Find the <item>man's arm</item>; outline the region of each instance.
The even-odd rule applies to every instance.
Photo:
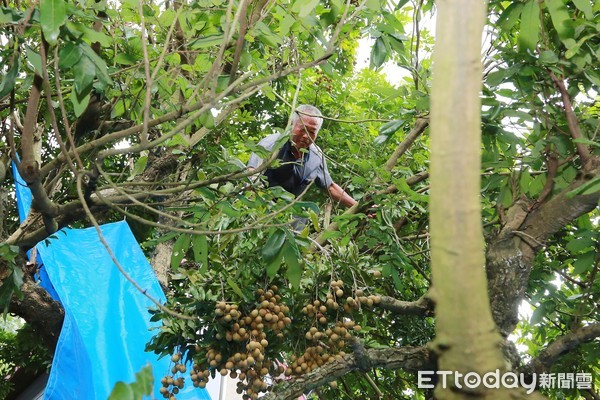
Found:
[[[347,207],[351,207],[357,203],[352,197],[348,194],[337,184],[333,182],[329,187],[327,191],[329,195],[332,199],[341,203]]]

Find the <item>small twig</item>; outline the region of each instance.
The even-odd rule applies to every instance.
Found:
[[[555,176],[556,178],[558,167],[558,157],[556,153],[551,150],[547,156],[547,166],[548,172],[545,185],[541,193],[536,201],[538,205],[544,202],[546,198],[550,195],[554,186]]]
[[[410,132],[400,144],[396,149],[392,155],[385,164],[384,169],[389,172],[394,168],[400,158],[410,147],[421,134],[422,134],[429,124],[429,119],[424,118],[417,119],[413,128]]]
[[[559,274],[562,278],[582,288],[587,288],[587,284],[584,282],[577,281],[577,280],[569,276],[563,272],[559,270],[555,270],[555,272]]]
[[[545,247],[545,245],[534,237],[522,231],[514,230],[513,233],[518,236],[522,239],[533,249],[542,248],[540,247]]]
[[[45,91],[47,104],[50,116],[51,123],[55,138],[60,148],[62,154],[64,155],[69,168],[76,175],[77,170],[62,139],[52,103],[51,88],[49,77],[46,65],[47,61],[47,55],[46,53],[47,45],[44,41],[40,46],[41,65],[43,78],[43,82]]]
[[[60,107],[63,124],[70,147],[72,150],[76,147],[70,125],[68,120],[65,106],[61,90],[60,81],[60,76],[58,62],[59,64],[58,49],[57,45],[54,50],[54,61],[55,83],[57,92],[58,102]],[[78,152],[73,152],[78,165],[79,169],[84,169],[83,163],[80,157]],[[69,158],[68,153],[64,156],[68,160]]]
[[[364,375],[368,383],[369,383],[376,393],[377,397],[377,399],[381,399],[383,396],[383,394],[377,385],[369,375],[366,371],[364,374]]]
[[[572,139],[575,140],[583,138],[580,129],[578,121],[576,116],[567,90],[563,79],[559,79],[552,71],[549,71],[550,76],[557,87],[561,95],[563,103],[563,107],[566,115],[567,123]],[[586,169],[590,158],[590,152],[587,146],[583,143],[575,143],[576,148],[581,160],[581,164],[584,169]]]
[[[150,118],[150,111],[152,92],[152,79],[147,48],[147,35],[143,10],[143,1],[139,1],[138,11],[139,11],[141,35],[141,45],[143,54],[143,58],[146,81],[146,89],[143,113],[143,118],[142,131],[140,134],[140,141],[142,145],[146,145],[148,141],[148,122]]]

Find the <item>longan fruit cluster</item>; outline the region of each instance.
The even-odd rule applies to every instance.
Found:
[[[195,363],[191,372],[191,379],[195,387],[205,387],[209,379],[219,373],[223,376],[229,375],[233,379],[239,379],[237,391],[246,399],[258,399],[259,393],[267,391],[269,385],[265,379],[268,375],[275,376],[283,374],[283,368],[276,365],[266,354],[269,343],[269,335],[279,338],[283,338],[283,330],[291,324],[288,306],[282,303],[277,286],[271,286],[268,290],[258,289],[256,293],[258,305],[248,312],[242,312],[238,305],[224,302],[218,302],[215,307],[215,317],[224,329],[214,336],[219,340],[225,339],[228,343],[223,350],[212,347],[205,349],[203,354],[201,347],[199,353],[205,355]]]
[[[185,382],[184,378],[180,377],[176,378],[175,375],[178,373],[185,373],[187,369],[184,363],[180,363],[181,359],[181,353],[176,353],[171,356],[171,360],[174,364],[171,370],[171,375],[167,375],[161,379],[162,388],[160,388],[160,392],[165,399],[176,400],[176,397],[175,397],[184,386]]]
[[[317,299],[302,308],[302,312],[310,319],[314,319],[314,325],[305,333],[305,339],[311,344],[299,358],[292,358],[292,362],[285,371],[285,376],[301,375],[323,365],[328,362],[345,355],[343,349],[347,347],[347,342],[352,336],[352,332],[356,333],[362,330],[361,326],[348,317],[344,317],[340,321],[338,310],[342,309],[348,314],[359,309],[361,305],[370,306],[377,304],[381,301],[380,296],[365,296],[362,290],[358,289],[354,290],[354,297],[350,296],[344,298],[344,294],[350,294],[349,290],[344,292],[344,282],[340,280],[335,280],[330,283],[330,289],[326,295],[326,300],[323,302]],[[333,320],[327,316],[336,313]]]
[[[320,345],[314,345],[306,348],[305,352],[300,357],[292,356],[292,362],[285,370],[284,374],[289,377],[293,375],[298,376],[309,372],[329,362],[344,356],[346,352],[340,351],[334,355],[327,352],[326,346]]]

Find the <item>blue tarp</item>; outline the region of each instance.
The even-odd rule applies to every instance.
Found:
[[[22,222],[26,219],[32,204],[32,194],[26,183],[19,174],[16,164],[13,161],[12,166],[13,174],[15,183],[17,206],[20,222]],[[53,299],[60,302],[58,295],[48,277],[45,266],[43,264],[43,260],[38,255],[37,259],[38,267],[38,273],[36,277],[42,287],[47,290]],[[27,253],[28,257],[30,257],[30,252]]]
[[[153,353],[144,352],[145,345],[155,332],[148,330],[160,325],[149,321],[148,308],[153,307],[152,301],[138,291],[118,270],[100,241],[94,228],[82,229],[64,229],[55,234],[56,239],[38,244],[37,248],[45,263],[48,275],[56,290],[65,309],[65,324],[61,333],[44,399],[106,399],[117,381],[133,381],[136,372],[149,363],[153,366],[156,384],[155,396],[159,399],[160,378],[171,370],[168,356],[159,361]],[[125,221],[102,225],[102,233],[119,262],[130,276],[155,299],[164,302],[165,297],[153,271]],[[180,393],[177,399],[210,398],[191,386],[189,397]]]
[[[47,274],[65,311],[65,319],[57,345],[47,386],[43,397],[47,400],[106,400],[117,381],[131,382],[135,380],[135,373],[150,362],[152,366],[155,380],[155,397],[160,399],[160,378],[170,372],[171,363],[169,357],[159,360],[155,354],[144,351],[145,345],[156,332],[149,329],[160,325],[150,322],[148,308],[154,306],[150,300],[136,289],[117,269],[94,228],[82,229],[63,229],[35,247],[44,262]],[[155,299],[164,302],[165,297],[151,267],[126,222],[122,221],[101,226],[102,233],[119,262],[130,276]],[[178,400],[199,399],[211,400],[207,391],[193,388],[188,377],[186,386],[177,396]],[[17,183],[17,198],[23,199],[23,191],[30,191],[27,187]],[[29,205],[18,204],[27,216]]]

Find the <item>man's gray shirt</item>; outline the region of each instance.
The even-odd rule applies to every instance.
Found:
[[[327,168],[326,161],[322,152],[315,144],[311,144],[308,150],[301,159],[296,159],[291,152],[292,145],[289,139],[279,151],[277,158],[281,162],[277,168],[268,168],[264,173],[267,178],[270,187],[276,186],[280,186],[289,192],[297,196],[304,191],[307,185],[314,180],[316,185],[322,189],[328,189],[333,182]],[[281,135],[289,135],[289,131],[283,134],[276,133],[268,136],[261,140],[258,144],[270,152]],[[260,157],[253,153],[250,158],[247,165],[250,168],[257,168],[263,161]]]

